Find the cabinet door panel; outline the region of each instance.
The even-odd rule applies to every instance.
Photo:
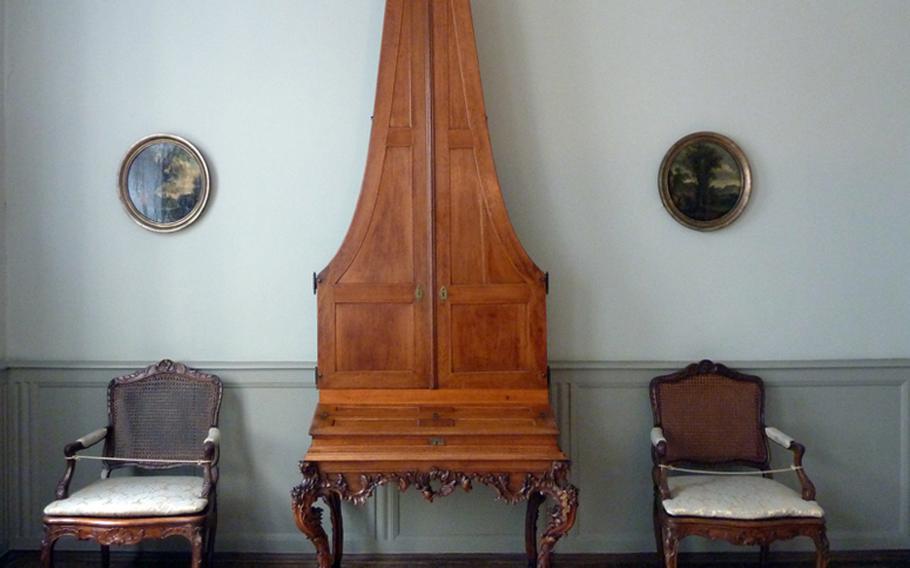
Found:
[[[432,296],[431,209],[427,99],[430,87],[427,70],[429,17],[427,2],[398,1],[388,3],[382,41],[374,120],[364,180],[352,223],[338,253],[318,277],[318,360],[320,388],[418,388],[431,386],[433,370],[433,305]]]
[[[437,385],[442,388],[529,388],[546,386],[545,276],[522,248],[508,217],[495,171],[483,103],[469,3],[458,0],[433,0],[434,44],[434,133],[436,269]]]

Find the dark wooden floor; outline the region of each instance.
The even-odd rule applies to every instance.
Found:
[[[344,568],[526,568],[524,557],[514,555],[423,555],[367,556],[351,555],[345,557]],[[556,555],[553,568],[653,568],[657,565],[653,554],[616,554],[612,555]],[[910,551],[893,551],[836,552],[832,554],[831,568],[910,568]],[[315,568],[312,555],[224,554],[216,557],[216,567],[221,568],[297,567],[302,568]],[[757,568],[757,554],[692,554],[681,556],[680,567]],[[183,567],[189,564],[188,554],[148,554],[140,556],[113,553],[112,567],[120,568],[131,567],[142,568],[163,566]],[[56,568],[87,568],[99,566],[100,555],[93,553],[70,553],[62,552],[57,554]],[[769,568],[812,568],[812,555],[787,553],[771,554]],[[4,557],[2,565],[11,568],[38,568],[38,554],[34,552],[12,552]]]

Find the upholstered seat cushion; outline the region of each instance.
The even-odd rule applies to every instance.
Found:
[[[149,516],[165,516],[191,514],[203,511],[207,505],[207,499],[202,498],[203,478],[188,476],[149,476],[147,477],[118,477],[99,480],[72,494],[69,498],[53,501],[44,510],[45,515],[56,516],[134,517]]]
[[[817,502],[803,500],[800,495],[788,487],[776,481],[758,476],[732,476],[689,475],[669,477],[668,484],[672,498],[661,502],[669,515],[753,520],[780,517],[824,517],[824,512]]]

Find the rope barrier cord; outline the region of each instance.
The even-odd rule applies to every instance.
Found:
[[[169,459],[134,458],[113,457],[76,455],[65,458],[68,460],[89,460],[108,461],[123,462],[146,463],[184,464],[201,465],[215,463],[211,460],[191,460]]]
[[[659,467],[666,470],[707,475],[717,475],[721,476],[730,475],[757,475],[792,472],[793,471],[802,470],[803,466],[791,466],[784,468],[764,470],[746,471],[728,471],[706,470],[691,469],[661,464]]]

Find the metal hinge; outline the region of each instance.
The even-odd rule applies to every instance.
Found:
[[[545,272],[544,276],[545,294],[549,294],[549,273]]]
[[[547,386],[549,387],[551,384],[551,370],[549,364],[546,369],[546,374]]]
[[[319,380],[321,376],[319,372],[318,366],[317,366],[315,367],[314,368],[314,381],[317,386],[318,386]]]
[[[318,284],[319,280],[318,276],[316,272],[313,272],[312,276],[312,280],[313,294],[315,295],[317,292]]]

